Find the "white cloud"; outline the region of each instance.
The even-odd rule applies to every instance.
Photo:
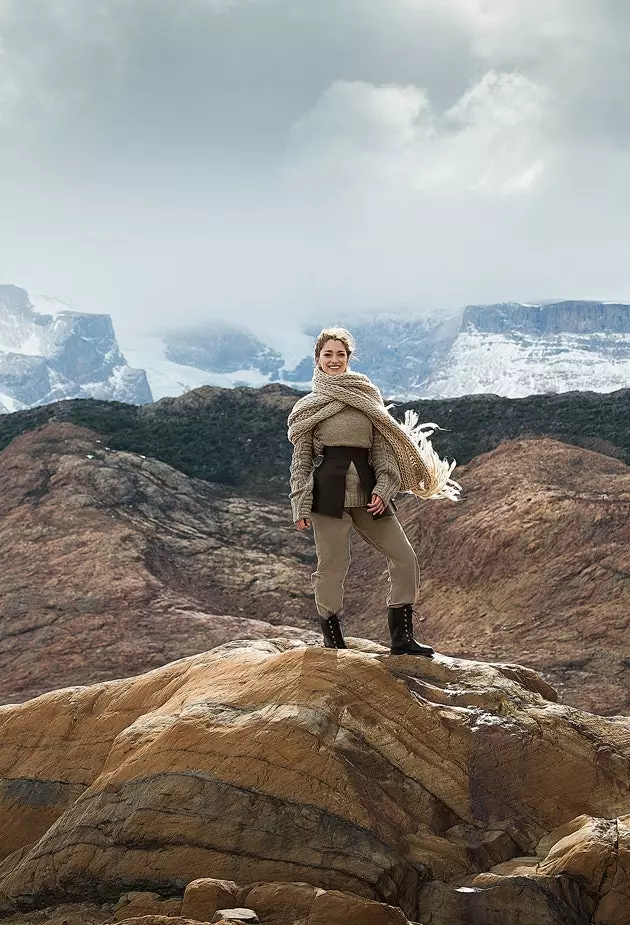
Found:
[[[262,319],[307,311],[448,306],[467,301],[568,295],[630,299],[627,216],[630,206],[630,6],[616,0],[183,0],[0,0],[0,280],[22,283],[57,295],[79,308],[112,311],[119,322],[140,326],[221,314]]]
[[[444,190],[449,195],[474,190],[497,194],[527,189],[539,179],[544,166],[542,128],[546,115],[544,90],[522,75],[489,71],[444,112],[436,112],[432,107],[426,89],[413,86],[376,86],[363,82],[337,81],[323,93],[313,110],[302,117],[294,127],[290,155],[293,175],[302,183],[328,184],[333,195],[338,195],[338,185],[351,186],[364,193],[377,183],[418,192]]]

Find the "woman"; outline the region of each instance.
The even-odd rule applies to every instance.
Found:
[[[436,425],[417,426],[417,415],[408,411],[403,426],[389,415],[379,391],[368,377],[347,368],[355,346],[350,333],[342,328],[326,328],[316,340],[313,391],[297,401],[289,416],[289,439],[294,446],[291,468],[291,499],[294,522],[300,531],[313,526],[317,553],[317,568],[312,577],[316,603],[326,648],[346,648],[339,621],[343,611],[344,582],[350,562],[350,533],[352,526],[363,539],[386,556],[389,571],[388,614],[392,653],[433,657],[432,647],[418,643],[413,636],[413,605],[418,591],[419,569],[416,555],[394,512],[393,499],[401,489],[425,498],[447,497],[456,500],[459,486],[449,478],[455,463],[440,462],[426,438]]]

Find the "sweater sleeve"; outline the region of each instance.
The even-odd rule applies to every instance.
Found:
[[[379,495],[387,505],[400,491],[401,479],[394,453],[389,443],[378,430],[374,428],[371,457],[376,479],[373,493]]]
[[[313,493],[313,475],[312,471],[313,453],[313,435],[311,431],[298,439],[294,446],[290,470],[290,498],[294,523],[303,518],[309,517],[312,511]]]

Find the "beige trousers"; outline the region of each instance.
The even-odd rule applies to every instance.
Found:
[[[335,613],[341,615],[343,611],[344,584],[350,562],[350,534],[352,527],[369,544],[386,556],[389,576],[389,586],[386,600],[389,607],[415,602],[419,583],[419,569],[417,557],[396,515],[383,517],[375,520],[365,507],[345,508],[342,519],[314,513],[310,514],[314,532],[317,555],[317,570],[311,575],[317,610],[320,616],[326,617]]]

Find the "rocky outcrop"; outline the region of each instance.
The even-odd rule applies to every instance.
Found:
[[[472,326],[479,332],[542,335],[565,333],[576,334],[630,334],[630,304],[575,300],[566,300],[541,304],[501,303],[490,305],[471,305],[465,308],[460,329],[464,331]]]
[[[11,412],[64,399],[92,396],[98,399],[134,402],[140,404],[153,401],[145,371],[129,368],[118,346],[110,315],[74,312],[62,303],[44,297],[34,300],[24,289],[0,284],[0,411]]]
[[[113,451],[92,432],[64,424],[53,424],[17,439],[0,456],[0,543],[3,551],[0,578],[0,702],[20,700],[54,688],[135,674],[237,637],[275,636],[280,625],[285,635],[309,633],[289,628],[294,621],[308,626],[309,567],[304,565],[311,553],[308,541],[292,528],[285,506],[232,496],[225,488],[190,478],[160,462],[136,454]]]
[[[595,712],[630,713],[630,470],[622,462],[549,439],[512,441],[478,458],[457,473],[465,491],[459,504],[406,501],[398,511],[417,552],[421,566],[421,591],[417,607],[420,635],[441,651],[468,657],[515,660],[543,672],[567,702]],[[350,631],[382,640],[387,630],[383,613],[384,582],[382,556],[357,541],[348,582],[348,626]]]
[[[212,903],[231,898],[216,909],[248,907],[269,925],[296,925],[305,915],[291,919],[270,884],[293,884],[293,905],[311,908],[306,923],[395,925],[396,917],[357,918],[351,907],[358,899],[399,908],[411,922],[492,925],[508,921],[506,910],[520,910],[523,925],[624,925],[627,908],[627,811],[630,780],[630,725],[558,705],[553,690],[534,672],[515,665],[388,656],[382,648],[358,639],[344,652],[305,647],[295,639],[228,644],[131,679],[54,693],[0,711],[0,773],[2,777],[0,890],[5,914],[66,901],[114,903],[133,890],[182,900],[181,917],[203,904],[203,890],[191,882],[210,877],[227,881],[212,890]],[[318,905],[345,903],[349,913],[313,917]],[[312,888],[328,891],[325,902]]]

